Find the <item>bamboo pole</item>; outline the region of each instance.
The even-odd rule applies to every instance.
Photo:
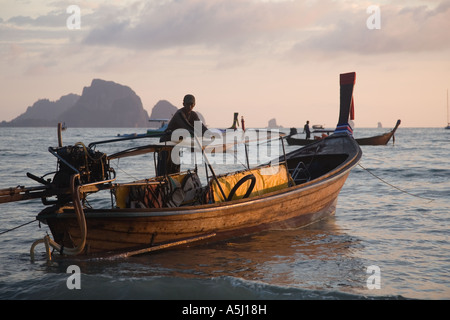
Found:
[[[109,259],[126,258],[128,257],[137,255],[147,253],[164,249],[176,246],[183,245],[193,242],[207,239],[215,236],[217,234],[213,233],[208,234],[195,237],[180,240],[164,244],[149,247],[137,250],[125,252],[125,253],[118,254],[108,257]]]
[[[62,139],[62,123],[58,123],[57,129],[58,141],[58,146],[61,147],[63,146]]]

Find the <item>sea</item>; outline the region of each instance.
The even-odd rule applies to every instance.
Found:
[[[182,305],[174,311],[181,316],[184,312],[194,314],[208,309],[195,309],[200,301],[238,301],[244,308],[227,310],[234,314],[256,312],[252,306],[263,306],[272,301],[329,300],[450,300],[450,131],[443,128],[406,128],[400,126],[395,135],[395,140],[384,146],[362,146],[363,155],[361,161],[351,172],[338,198],[335,216],[303,228],[284,230],[273,230],[217,243],[167,250],[120,259],[90,259],[62,258],[55,252],[53,261],[46,261],[43,243],[36,246],[34,262],[30,258],[30,249],[33,242],[51,233],[46,225],[34,220],[44,206],[39,199],[0,204],[0,300],[126,300],[181,301]],[[0,189],[19,186],[30,187],[40,185],[26,176],[27,171],[39,177],[56,170],[56,159],[47,149],[58,145],[57,128],[0,128]],[[143,130],[132,128],[69,128],[62,133],[63,144],[68,145],[113,139],[120,135]],[[147,175],[153,165],[153,157],[136,160],[123,160],[115,171],[132,180],[142,173]],[[354,128],[355,138],[377,135],[386,132],[390,128]],[[97,150],[112,152],[111,147],[98,145]],[[128,141],[130,146],[151,141]],[[299,148],[285,144],[286,152]],[[245,307],[245,301],[249,301],[253,305]]]

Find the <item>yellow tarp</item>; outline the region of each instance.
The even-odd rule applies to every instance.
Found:
[[[126,203],[129,193],[129,187],[127,186],[120,186],[115,189],[116,201],[116,206],[119,208],[126,208]]]
[[[220,177],[217,178],[227,198],[233,188],[241,179],[250,174],[254,175],[256,179],[256,183],[249,197],[252,197],[268,193],[288,187],[288,181],[289,183],[288,174],[285,165],[274,166],[255,169]],[[251,184],[251,180],[246,180],[237,190],[232,199],[233,200],[242,198],[246,193]],[[214,200],[216,202],[223,202],[224,200],[221,192],[215,180],[213,180],[211,184]]]

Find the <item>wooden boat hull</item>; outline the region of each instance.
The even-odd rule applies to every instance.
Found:
[[[293,192],[289,199],[283,198],[282,200],[275,196],[262,201],[254,200],[239,204],[235,207],[229,205],[207,208],[172,211],[165,216],[163,212],[157,213],[137,211],[127,212],[116,212],[108,211],[86,212],[87,232],[87,246],[89,253],[126,249],[146,245],[155,245],[210,233],[216,233],[215,241],[254,233],[273,228],[294,228],[304,226],[334,214],[338,194],[347,176],[345,176],[319,191],[325,195],[319,196],[313,192],[303,191]],[[80,229],[76,219],[75,214],[65,213],[46,219],[49,225],[55,240],[62,245],[72,247],[80,241]]]
[[[145,246],[153,246],[188,238],[214,233],[214,237],[204,241],[216,241],[250,234],[264,230],[301,227],[333,215],[335,211],[338,195],[350,172],[360,159],[361,153],[359,147],[349,135],[328,138],[293,155],[287,154],[288,163],[303,155],[307,156],[317,149],[322,149],[329,154],[329,149],[336,149],[337,156],[347,153],[347,158],[334,169],[324,175],[305,183],[256,197],[220,203],[190,207],[147,209],[129,209],[85,210],[87,228],[86,247],[85,253],[90,254],[110,251],[125,250]],[[45,210],[39,214],[38,219],[48,224],[56,242],[65,247],[74,247],[81,239],[80,227],[73,209],[60,209],[57,211]]]
[[[394,134],[393,132],[390,132],[382,135],[364,138],[360,138],[356,139],[357,143],[360,145],[387,145],[387,144],[390,140]]]
[[[389,142],[393,135],[393,134],[394,133],[391,132],[378,136],[363,138],[361,138],[355,139],[359,145],[385,145]],[[295,138],[291,137],[287,137],[286,140],[288,144],[288,145],[295,146],[295,145],[300,146],[305,146],[315,142],[315,140],[307,139]]]
[[[305,146],[310,144],[316,141],[317,140],[308,139],[294,138],[290,136],[289,136],[285,138],[288,144],[288,145],[295,146]]]
[[[395,133],[401,122],[401,120],[398,120],[395,126],[391,131],[384,134],[372,137],[364,138],[360,138],[356,139],[357,143],[360,145],[387,145],[391,138],[393,138]]]

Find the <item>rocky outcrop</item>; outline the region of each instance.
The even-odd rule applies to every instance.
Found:
[[[72,107],[78,100],[81,96],[74,94],[69,94],[62,97],[56,101],[51,101],[48,99],[41,99],[37,101],[31,106],[27,108],[26,112],[9,122],[2,121],[1,125],[4,126],[24,127],[33,126],[56,126],[58,122],[57,118]]]
[[[39,100],[29,107],[25,113],[9,122],[3,121],[0,125],[5,126],[27,127],[32,126],[56,126],[58,122],[62,122],[68,127],[147,127],[149,118],[147,111],[143,107],[141,99],[131,88],[111,81],[107,81],[99,79],[94,79],[89,87],[84,88],[81,96],[73,94],[66,95],[55,101],[50,101],[46,99]]]
[[[276,128],[283,128],[282,126],[277,124],[277,122],[275,118],[273,118],[268,121],[268,126],[267,128],[275,129]]]
[[[4,121],[0,123],[0,126],[7,127],[51,127],[56,126],[59,122],[63,123],[68,127],[146,127],[152,126],[159,127],[159,123],[149,122],[149,117],[147,112],[143,107],[141,99],[130,87],[119,84],[112,81],[107,81],[99,79],[94,79],[90,86],[83,88],[82,95],[70,94],[63,96],[58,101],[51,101],[47,99],[40,99],[31,106],[27,108],[26,112],[9,122]],[[153,107],[150,119],[169,119],[179,109],[166,100],[161,100]],[[203,116],[198,113],[200,119],[204,121]]]
[[[81,96],[73,107],[72,107],[58,117],[58,122],[65,122],[68,127],[147,127],[149,118],[147,112],[143,107],[141,100],[131,88],[116,83],[111,81],[106,81],[98,79],[94,79],[89,87],[85,87]]]
[[[161,100],[157,102],[157,103],[152,109],[151,116],[150,114],[150,119],[156,120],[171,119],[173,115],[178,109],[177,107],[176,107],[166,100]],[[155,122],[150,122],[148,127],[159,127],[161,123]]]

